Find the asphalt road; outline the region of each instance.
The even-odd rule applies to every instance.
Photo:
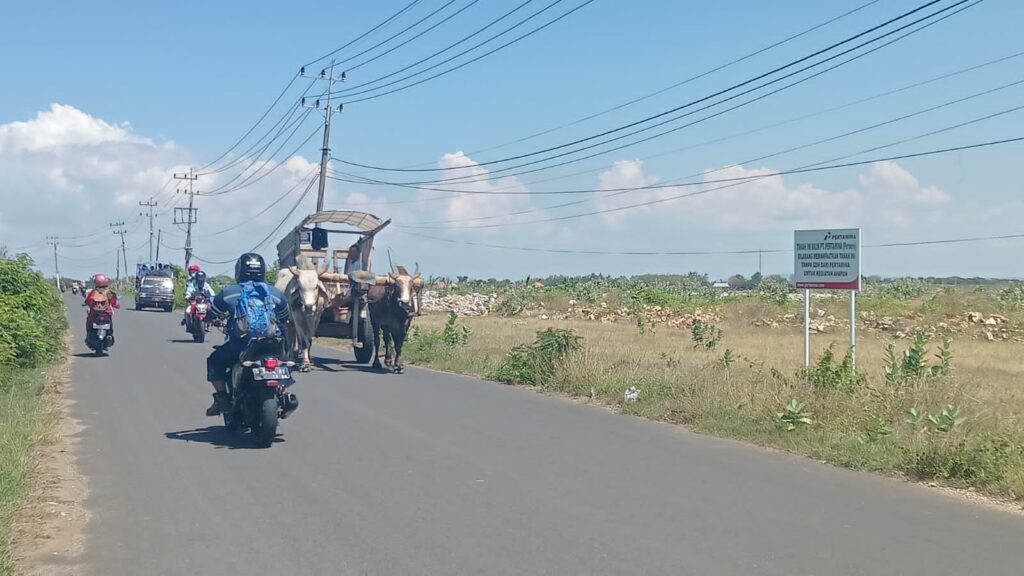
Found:
[[[347,363],[347,353],[318,349],[319,369],[298,378],[299,410],[280,427],[281,438],[269,449],[252,449],[241,435],[224,432],[219,419],[205,418],[211,390],[204,381],[204,359],[211,345],[193,344],[178,323],[180,314],[126,310],[115,315],[117,342],[109,357],[73,359],[73,415],[84,423],[78,462],[90,485],[84,564],[89,575],[397,574],[474,575],[664,574],[681,575],[925,575],[952,574],[1019,575],[1024,573],[1024,519],[917,486],[833,467],[549,397],[523,389],[412,368],[404,375],[371,374]],[[73,318],[75,353],[84,353],[82,317]]]

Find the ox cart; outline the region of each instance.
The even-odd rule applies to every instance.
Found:
[[[327,303],[316,326],[315,336],[345,339],[351,340],[356,361],[369,364],[374,354],[373,331],[366,298],[367,289],[380,280],[370,270],[374,236],[390,224],[390,220],[383,220],[369,213],[347,210],[319,211],[308,216],[278,243],[277,248],[281,269],[312,263],[319,271],[318,276],[326,292],[325,297]],[[331,235],[352,237],[342,247],[332,248],[329,239]],[[358,259],[349,258],[352,245],[358,248]]]

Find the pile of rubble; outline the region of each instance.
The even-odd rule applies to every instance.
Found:
[[[487,316],[498,297],[495,293],[490,295],[476,293],[463,295],[455,294],[450,294],[442,296],[435,291],[427,290],[422,293],[422,307],[425,312],[441,312],[445,313],[454,312],[459,316]]]
[[[1013,327],[1006,316],[995,314],[986,315],[979,312],[971,312],[961,316],[952,316],[933,325],[924,323],[924,319],[921,315],[891,316],[878,316],[873,313],[862,312],[859,316],[858,329],[867,331],[886,334],[898,339],[911,336],[919,329],[932,336],[939,334],[969,334],[976,338],[983,338],[989,341],[1007,341],[1024,342],[1024,333],[1021,329]],[[809,328],[812,333],[826,333],[844,331],[849,328],[848,318],[837,318],[820,309],[812,310],[812,317]],[[803,324],[803,314],[786,314],[774,318],[758,319],[753,322],[755,326],[768,327],[792,326],[799,327]]]
[[[582,305],[571,299],[568,310],[550,313],[546,312],[540,314],[540,319],[551,319],[564,320],[568,319],[598,321],[605,323],[614,323],[622,321],[636,322],[637,313],[627,308],[609,306],[605,301],[595,306]],[[640,311],[640,315],[648,327],[667,326],[673,328],[689,329],[697,322],[713,323],[721,321],[722,317],[715,312],[698,309],[691,313],[687,313],[658,306],[645,306]],[[528,310],[527,315],[536,315],[535,310],[532,314]]]

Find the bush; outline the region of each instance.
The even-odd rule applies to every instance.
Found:
[[[25,254],[12,259],[0,256],[0,366],[35,367],[56,357],[63,348],[63,337],[67,322],[60,293],[46,281],[42,274],[32,269],[32,260]]]
[[[425,331],[417,326],[413,326],[408,333],[404,349],[406,356],[414,362],[430,362],[442,354],[450,352],[456,348],[467,345],[472,331],[468,326],[458,324],[458,317],[454,312],[450,312],[446,325],[442,330],[431,330]]]
[[[797,375],[804,378],[817,390],[832,390],[846,392],[853,392],[860,388],[866,380],[866,376],[854,368],[851,350],[846,352],[841,363],[836,362],[832,346],[830,345],[815,364],[800,371]]]
[[[990,485],[1004,478],[1011,457],[1022,454],[1022,448],[1006,438],[990,434],[981,434],[972,438],[965,438],[950,440],[940,436],[930,436],[926,444],[918,449],[908,451],[903,467],[906,473],[917,479],[938,479],[961,482],[976,486]]]
[[[792,291],[792,287],[789,282],[777,275],[773,275],[761,280],[758,285],[758,294],[761,299],[768,302],[779,305],[785,305],[789,300],[789,295]]]
[[[544,385],[550,383],[559,367],[569,358],[582,350],[582,338],[571,330],[549,328],[537,333],[536,339],[532,344],[517,346],[510,350],[504,362],[491,376],[496,380],[508,383],[525,383],[537,385]]]
[[[696,321],[691,328],[691,337],[695,344],[694,348],[703,348],[709,350],[715,349],[721,341],[723,336],[723,331],[714,324],[701,321]]]

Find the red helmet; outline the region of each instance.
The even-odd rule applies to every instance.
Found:
[[[188,271],[191,272],[196,272],[200,270],[200,266],[197,264],[190,264],[188,267]]]
[[[100,288],[105,288],[109,286],[109,278],[105,274],[99,273],[92,277],[95,287]]]

